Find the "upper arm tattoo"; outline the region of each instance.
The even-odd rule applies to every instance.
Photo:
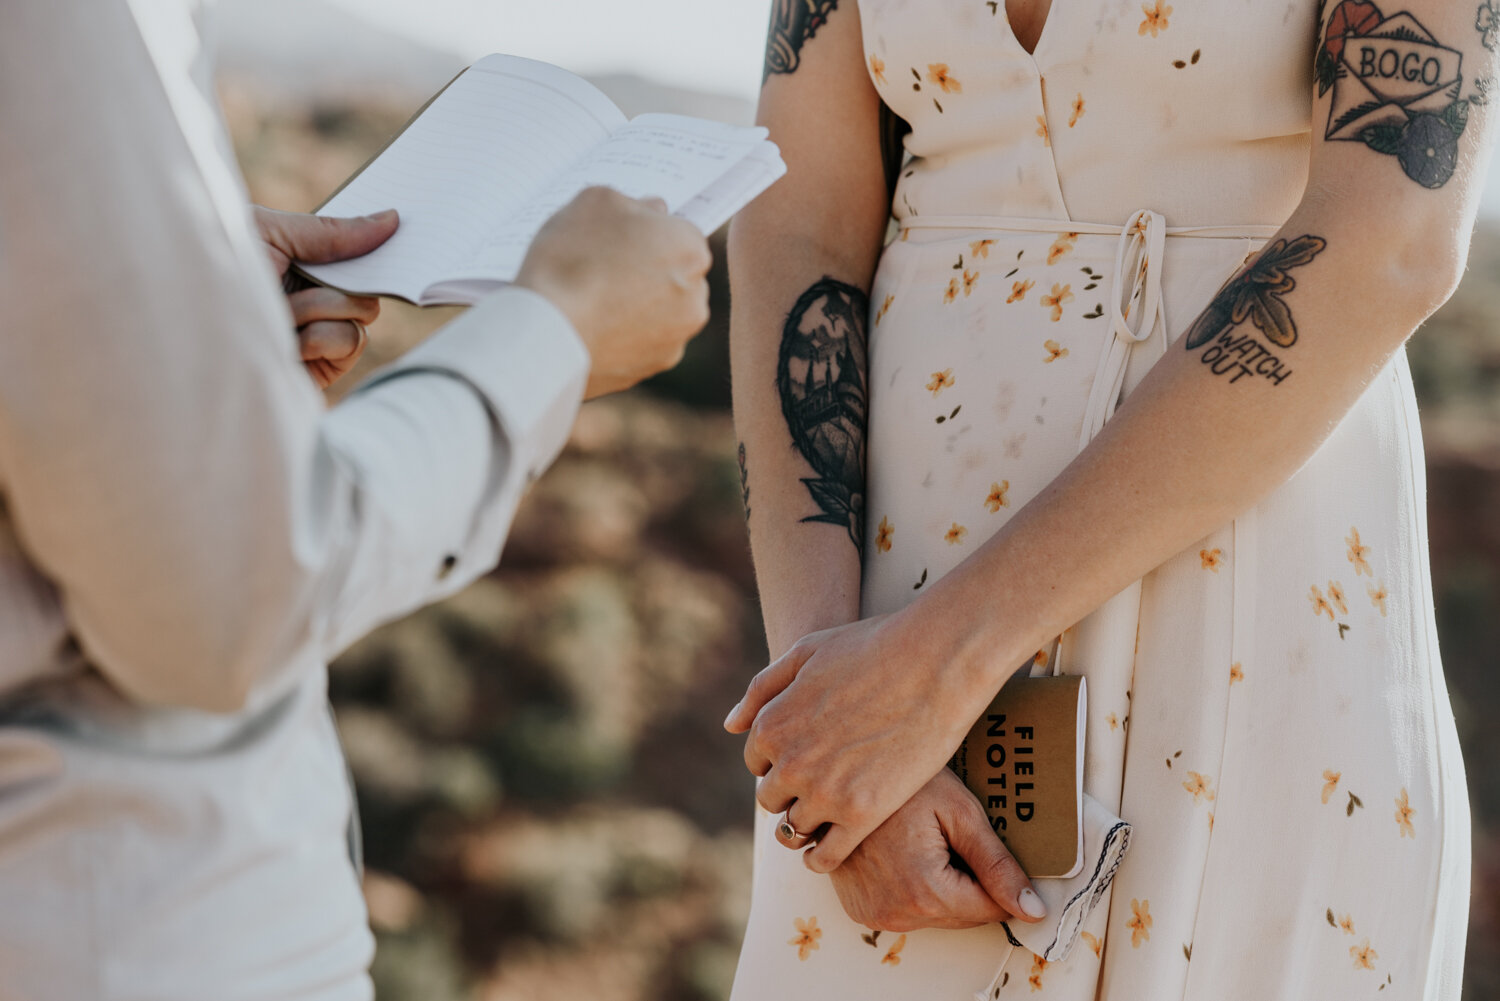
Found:
[[[780,404],[796,447],[817,475],[802,480],[821,512],[801,520],[843,526],[857,550],[862,552],[864,529],[866,402],[866,327],[869,309],[867,294],[854,286],[826,277],[808,288],[798,299],[784,325],[776,376]]]
[[[1199,360],[1216,375],[1228,378],[1231,384],[1250,374],[1267,379],[1279,386],[1293,373],[1276,351],[1293,347],[1299,337],[1293,314],[1283,297],[1295,289],[1297,282],[1289,272],[1311,262],[1328,245],[1322,237],[1304,235],[1293,240],[1279,239],[1263,250],[1259,257],[1226,284],[1188,330],[1182,339],[1190,352],[1207,346]],[[1249,319],[1269,346],[1251,332],[1236,330]]]
[[[1462,53],[1439,42],[1410,12],[1399,12],[1387,16],[1370,0],[1341,0],[1327,18],[1316,56],[1315,73],[1320,97],[1333,91],[1325,140],[1362,142],[1377,152],[1396,157],[1407,176],[1426,188],[1441,188],[1452,176],[1457,165],[1459,140],[1467,125],[1470,104],[1483,104],[1487,88],[1477,86],[1469,97],[1463,97]],[[1489,3],[1481,3],[1476,27],[1484,33]]]
[[[837,6],[838,0],[773,0],[764,67],[763,81],[773,74],[792,74],[799,66],[802,47],[827,21],[830,14]]]

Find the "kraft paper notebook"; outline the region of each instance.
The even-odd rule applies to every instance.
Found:
[[[951,766],[985,808],[990,824],[1030,878],[1067,878],[1077,875],[1083,864],[1083,761],[1086,708],[1086,682],[1082,676],[1063,675],[1038,677],[1017,676],[1005,684],[955,753]]]
[[[340,263],[299,266],[313,280],[352,293],[395,296],[420,305],[472,303],[515,278],[531,241],[548,218],[586,187],[604,185],[633,197],[661,197],[671,212],[710,234],[784,174],[786,167],[764,128],[742,127],[677,115],[645,113],[630,121],[603,93],[583,79],[550,64],[504,55],[489,55],[473,64],[431,100],[393,141],[319,209],[320,215],[363,216],[394,207],[402,216],[399,230],[388,242],[368,255]]]

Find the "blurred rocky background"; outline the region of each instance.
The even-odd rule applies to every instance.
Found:
[[[369,870],[365,889],[380,948],[373,970],[381,1001],[713,1001],[727,997],[750,891],[752,785],[719,721],[764,661],[727,404],[726,285],[719,240],[712,322],[680,368],[632,394],[586,405],[564,456],[528,495],[499,569],[457,597],[380,631],[354,647],[332,669],[332,693],[361,803]],[[1413,341],[1411,353],[1427,440],[1431,540],[1444,660],[1466,749],[1475,820],[1474,900],[1465,999],[1500,998],[1500,768],[1500,657],[1500,222],[1486,221],[1476,235],[1468,276],[1458,294]],[[313,208],[372,154],[463,62],[366,28],[318,2],[279,3],[306,28],[338,33],[347,50],[342,70],[288,46],[276,15],[227,20],[221,90],[236,149],[257,202],[294,211]],[[596,80],[630,115],[648,108],[748,121],[748,103],[616,76]],[[364,370],[407,350],[451,314],[387,301]]]

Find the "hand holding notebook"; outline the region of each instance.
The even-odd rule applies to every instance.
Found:
[[[319,211],[321,215],[358,216],[393,207],[401,213],[401,229],[384,246],[360,259],[301,268],[313,279],[348,292],[396,296],[418,304],[468,304],[515,279],[530,243],[547,219],[589,186],[607,186],[632,197],[661,197],[670,211],[711,233],[786,171],[780,155],[764,129],[734,126],[676,115],[648,114],[630,120],[593,85],[557,67],[512,56],[490,55],[476,62],[439,93],[378,156],[352,177]]]

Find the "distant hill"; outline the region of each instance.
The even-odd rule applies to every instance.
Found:
[[[467,62],[459,55],[429,46],[361,20],[322,0],[222,0],[210,19],[210,41],[216,46],[220,78],[235,89],[255,94],[261,103],[283,105],[378,104],[415,106],[450,80]],[[664,85],[634,75],[612,74],[592,79],[630,117],[647,111],[672,112],[744,125],[753,118],[753,105],[743,99]]]

